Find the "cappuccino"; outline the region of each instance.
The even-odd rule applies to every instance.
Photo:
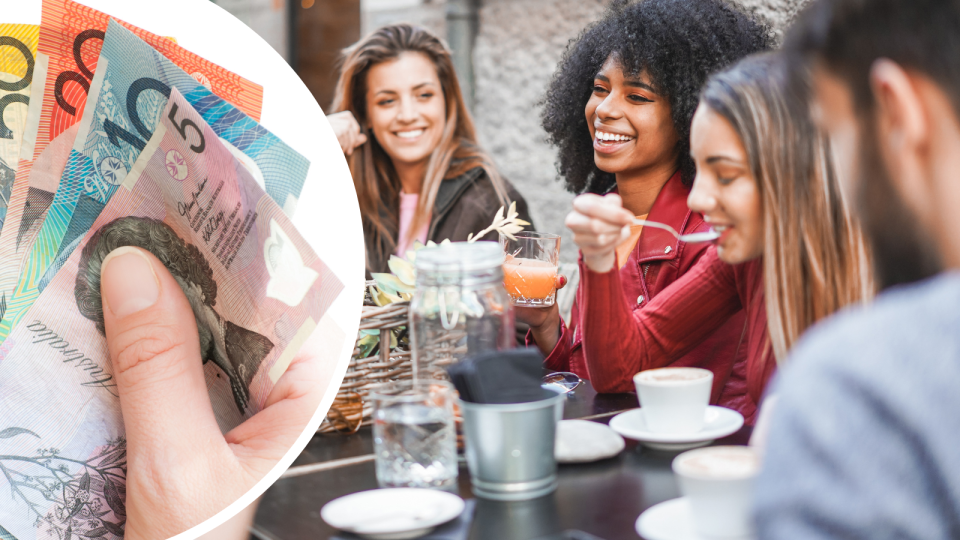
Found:
[[[670,433],[680,435],[696,433],[703,428],[712,388],[713,373],[705,368],[666,368],[643,371],[633,377],[647,430],[654,433]]]
[[[679,455],[674,459],[672,467],[678,478],[680,490],[689,501],[695,528],[701,536],[712,538],[740,538],[752,535],[752,525],[749,513],[753,480],[760,468],[760,461],[752,448],[744,446],[717,446],[692,450]]]
[[[660,368],[641,372],[638,376],[640,380],[652,382],[672,382],[693,381],[698,380],[711,375],[710,371],[698,368]]]
[[[756,454],[751,448],[743,446],[721,446],[701,449],[693,452],[689,452],[677,458],[673,466],[677,474],[695,476],[704,479],[730,480],[753,477],[759,470],[759,461]]]

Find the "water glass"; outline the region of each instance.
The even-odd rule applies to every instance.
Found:
[[[374,447],[377,479],[380,487],[448,488],[456,483],[458,472],[456,434],[453,407],[455,396],[453,387],[447,381],[433,380],[410,380],[389,383],[371,392],[374,409],[373,414]]]
[[[556,280],[558,272],[558,262],[560,243],[560,237],[554,234],[533,232],[521,232],[515,234],[513,240],[501,234],[500,241],[504,251],[505,260],[503,266],[504,286],[511,299],[512,305],[523,307],[549,307],[554,305],[556,296]]]

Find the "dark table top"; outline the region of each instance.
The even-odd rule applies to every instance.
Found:
[[[563,535],[564,531],[582,531],[605,540],[638,539],[634,524],[638,516],[650,506],[680,496],[670,465],[677,452],[656,451],[627,440],[626,449],[616,457],[588,464],[560,464],[558,473],[559,487],[553,494],[530,501],[500,502],[476,499],[457,522],[426,538],[441,538],[440,533],[446,531],[459,540],[516,540],[586,538],[591,536]],[[333,530],[319,516],[324,504],[341,496],[378,487],[375,475],[372,434],[369,426],[352,435],[316,435],[284,476],[266,492],[256,515],[253,534],[263,540],[343,539],[356,538]],[[566,402],[564,417],[587,419],[605,423],[615,414],[639,406],[635,394],[599,394],[585,381]],[[466,464],[461,464],[457,493],[465,499],[473,499]],[[719,440],[715,444],[747,444],[751,428],[746,427],[729,437]]]

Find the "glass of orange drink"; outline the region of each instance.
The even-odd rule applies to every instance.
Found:
[[[504,285],[514,306],[529,307],[549,307],[554,305],[556,296],[556,283],[560,242],[560,236],[554,234],[533,232],[519,232],[514,235],[514,240],[502,235],[500,241],[505,253],[505,261],[503,265]]]

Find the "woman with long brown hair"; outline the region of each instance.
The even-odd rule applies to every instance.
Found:
[[[345,50],[330,119],[350,166],[359,200],[367,250],[367,269],[371,272],[386,272],[390,254],[402,255],[414,241],[462,241],[490,225],[498,209],[515,201],[520,218],[531,222],[525,200],[498,173],[491,158],[478,146],[473,120],[465,106],[448,47],[426,29],[404,24],[382,27]]]
[[[667,366],[741,309],[746,310],[747,324],[742,341],[747,353],[746,378],[748,394],[756,405],[772,372],[806,328],[843,307],[869,299],[875,289],[860,226],[851,218],[833,170],[829,143],[815,127],[803,99],[791,92],[785,65],[775,54],[750,57],[727,71],[713,76],[704,88],[691,130],[691,154],[698,168],[688,203],[692,211],[699,212],[720,236],[692,270],[672,284],[643,309],[632,311],[622,298],[618,272],[595,272],[588,269],[582,278],[586,308],[591,316],[584,324],[584,354],[589,378],[600,391],[612,392],[632,389],[632,378],[638,371]],[[583,195],[574,201],[574,209],[567,220],[586,259],[611,252],[628,234],[634,215],[621,207],[618,198]]]

